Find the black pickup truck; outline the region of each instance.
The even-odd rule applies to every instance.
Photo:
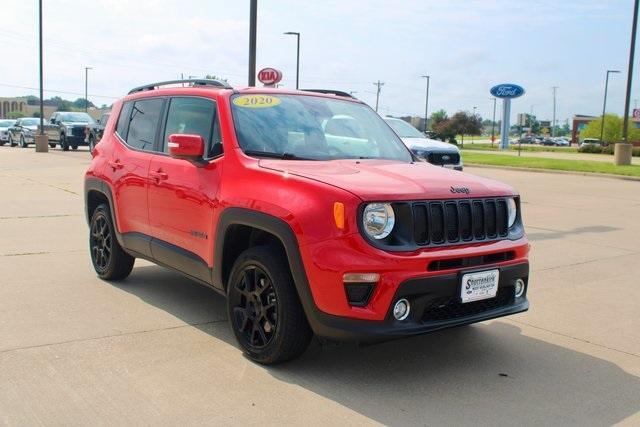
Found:
[[[95,123],[87,125],[85,131],[85,141],[89,146],[89,150],[91,151],[95,145],[95,144],[99,142],[102,137],[106,124],[109,118],[110,113],[104,113]]]
[[[49,121],[49,125],[45,127],[45,131],[48,136],[50,144],[53,148],[57,142],[64,151],[68,151],[70,147],[75,150],[81,145],[85,145],[85,130],[87,126],[95,124],[93,118],[86,113],[82,112],[66,112],[62,111],[53,113]]]

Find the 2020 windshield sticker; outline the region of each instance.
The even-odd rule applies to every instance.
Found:
[[[233,99],[233,104],[240,107],[249,108],[266,108],[273,107],[278,105],[282,102],[278,97],[269,95],[242,95]]]

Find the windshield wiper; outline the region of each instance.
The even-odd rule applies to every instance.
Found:
[[[274,158],[285,160],[317,160],[312,158],[301,157],[291,153],[286,152],[282,153],[271,152],[255,150],[244,150],[244,153],[250,156]]]

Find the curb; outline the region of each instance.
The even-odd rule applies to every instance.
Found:
[[[505,166],[489,165],[477,163],[471,163],[465,162],[463,166],[491,169],[501,169],[519,171],[523,171],[541,173],[549,173],[569,175],[599,177],[619,179],[623,180],[640,182],[640,177],[610,174],[575,171],[569,171],[538,168],[532,168],[509,166]]]

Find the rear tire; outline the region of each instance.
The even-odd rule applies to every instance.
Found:
[[[5,145],[5,141],[0,141],[0,146],[4,146]]]
[[[275,246],[257,246],[246,250],[238,257],[232,269],[229,280],[227,306],[230,323],[237,340],[247,356],[260,364],[277,364],[298,357],[306,350],[313,335],[298,297],[285,255]]]
[[[121,280],[127,277],[130,273],[135,262],[135,258],[125,252],[119,244],[116,237],[114,227],[109,208],[106,204],[100,204],[95,210],[92,216],[90,223],[89,245],[92,262],[96,272],[101,279],[115,281]]]

